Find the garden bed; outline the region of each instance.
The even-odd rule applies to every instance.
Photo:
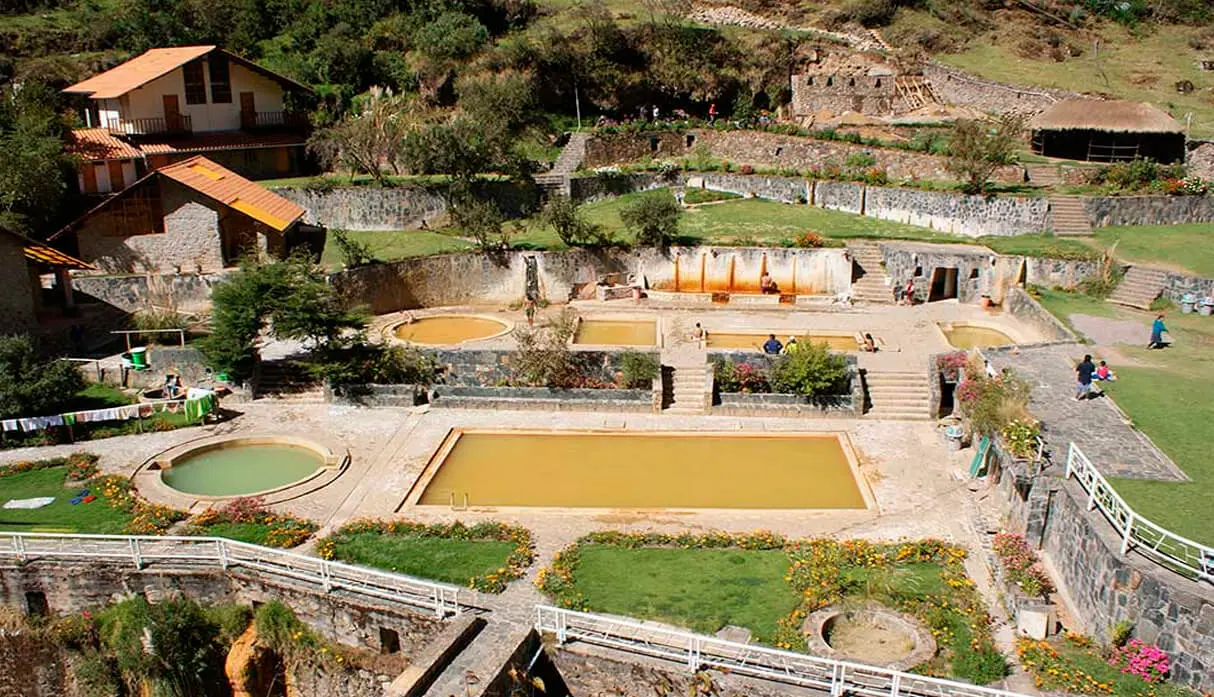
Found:
[[[317,544],[316,553],[322,557],[450,583],[465,585],[478,590],[497,593],[504,590],[509,582],[522,576],[535,557],[530,532],[524,528],[493,522],[482,522],[469,527],[461,523],[427,525],[407,521],[359,520],[347,524]]]
[[[1102,649],[1086,636],[1069,633],[1048,642],[1020,638],[1016,644],[1020,665],[1033,676],[1038,689],[1085,695],[1124,697],[1197,697],[1197,692],[1166,682],[1170,660],[1165,652],[1136,640],[1128,639],[1119,647],[1115,646]]]
[[[549,567],[541,570],[537,585],[560,606],[652,619],[711,634],[729,623],[749,628],[759,642],[790,650],[807,651],[807,642],[801,628],[808,614],[829,606],[877,603],[914,617],[928,627],[940,648],[934,657],[914,668],[918,672],[988,684],[1006,675],[1006,663],[993,644],[990,615],[964,569],[965,549],[934,540],[886,544],[820,539],[790,542],[772,533],[687,535],[605,532],[588,535],[560,553]]]
[[[264,546],[280,548],[291,548],[302,544],[318,528],[314,522],[288,514],[278,513],[267,510],[259,497],[236,498],[221,508],[210,508],[189,520],[184,533],[190,535],[221,537]]]

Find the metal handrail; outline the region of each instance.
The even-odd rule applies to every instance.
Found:
[[[462,600],[467,591],[460,587],[323,559],[283,550],[215,537],[95,535],[77,534],[0,532],[0,559],[11,558],[20,563],[36,560],[65,561],[81,560],[130,562],[139,570],[152,563],[200,566],[228,571],[234,568],[267,576],[310,584],[327,593],[339,589],[355,595],[400,603],[433,612],[438,616],[456,615],[475,606]]]
[[[1133,549],[1167,566],[1178,567],[1206,581],[1214,582],[1214,549],[1174,533],[1150,521],[1134,511],[1097,470],[1076,444],[1071,443],[1068,452],[1065,478],[1073,477],[1088,494],[1087,510],[1098,508],[1121,537],[1120,553],[1124,555]]]
[[[604,616],[547,606],[537,606],[536,630],[553,633],[560,644],[577,640],[665,660],[681,662],[688,670],[717,669],[726,672],[824,690],[835,697],[846,694],[870,697],[1022,697],[1019,693],[983,687],[961,682],[902,672],[883,668],[749,644],[744,644],[646,624],[628,619]]]
[[[186,329],[173,328],[169,329],[124,330],[110,330],[111,334],[123,335],[128,353],[132,348],[130,340],[131,335],[141,335],[167,333],[179,333],[179,346],[184,348]]]

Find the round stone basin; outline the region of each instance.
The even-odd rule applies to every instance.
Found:
[[[870,605],[861,608],[851,609],[828,608],[812,614],[804,621],[803,630],[807,636],[810,653],[840,659],[850,660],[905,671],[930,659],[936,654],[937,646],[929,630],[914,618],[876,605]]]
[[[473,315],[443,315],[419,318],[413,321],[399,324],[393,328],[393,336],[411,344],[426,345],[451,345],[497,337],[509,333],[512,328],[509,324],[495,318]]]
[[[1012,337],[1000,330],[982,325],[956,322],[939,324],[940,329],[950,344],[956,348],[961,349],[982,348],[1011,345],[1018,343]]]
[[[286,436],[258,436],[226,438],[179,446],[156,458],[150,469],[158,470],[160,481],[172,490],[204,499],[217,499],[241,496],[264,495],[286,490],[312,480],[338,463],[330,449],[305,439]]]

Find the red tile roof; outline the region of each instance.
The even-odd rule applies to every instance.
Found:
[[[137,147],[109,133],[107,129],[99,128],[73,130],[68,137],[65,149],[69,154],[73,154],[88,162],[111,160],[137,159],[143,156]]]
[[[67,88],[63,92],[71,94],[83,94],[95,99],[110,99],[119,97],[172,71],[185,64],[214,50],[216,45],[152,49],[133,59]]]
[[[257,184],[238,175],[203,157],[198,156],[161,168],[157,172],[247,215],[279,231],[284,231],[305,214],[303,208]]]

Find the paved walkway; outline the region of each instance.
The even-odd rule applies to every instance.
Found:
[[[999,369],[1010,367],[1033,384],[1031,411],[1043,422],[1045,439],[1060,472],[1069,443],[1075,442],[1105,476],[1170,481],[1187,481],[1187,477],[1168,457],[1136,429],[1109,398],[1099,397],[1079,401],[1073,400],[1076,380],[1074,366],[1092,348],[1078,344],[1067,344],[1008,352],[989,353],[992,365]]]

